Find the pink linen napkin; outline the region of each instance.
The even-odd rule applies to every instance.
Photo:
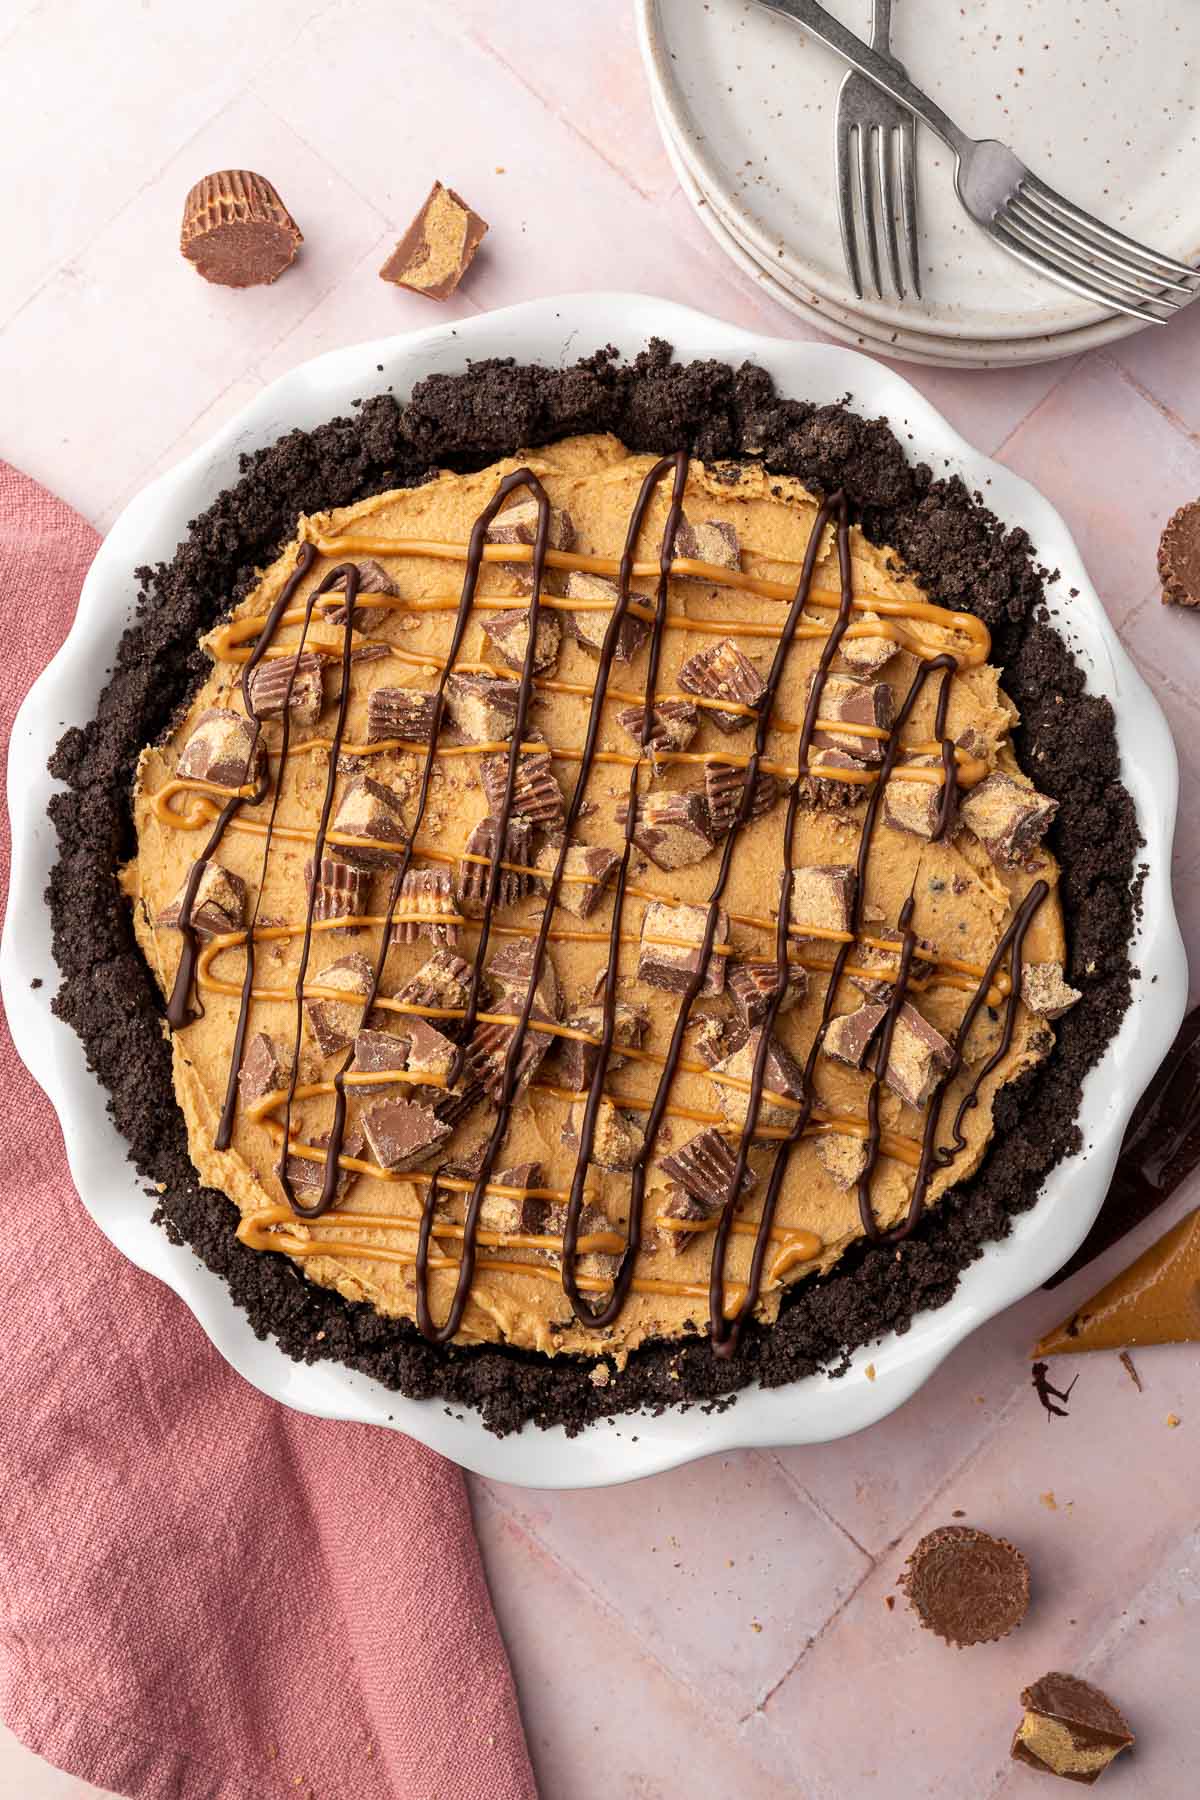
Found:
[[[74,1194],[53,1109],[23,1068],[6,1030],[0,1031],[0,1085],[4,1094],[4,1350],[0,1365],[0,1715],[34,1751],[90,1782],[147,1800],[531,1800],[535,1791],[509,1667],[488,1597],[460,1471],[413,1441],[381,1429],[307,1419],[259,1396],[225,1365],[181,1301],[118,1254],[93,1224]],[[9,633],[0,681],[0,727],[7,742],[18,702],[65,635],[98,537],[80,517],[30,480],[0,462],[0,586],[20,627]],[[9,827],[0,825],[0,907],[8,897]]]

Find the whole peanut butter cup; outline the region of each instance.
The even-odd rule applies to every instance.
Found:
[[[1013,1544],[966,1526],[942,1526],[918,1541],[899,1580],[921,1624],[957,1648],[1000,1640],[1022,1622],[1029,1606],[1030,1580],[1027,1560]]]
[[[273,283],[293,262],[304,236],[271,182],[249,170],[225,170],[205,176],[190,189],[185,202],[180,242],[181,252],[205,279],[218,285],[242,288]]]

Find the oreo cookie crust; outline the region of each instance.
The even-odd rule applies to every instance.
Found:
[[[69,786],[50,805],[61,847],[49,890],[56,954],[64,978],[55,1008],[80,1034],[139,1170],[156,1184],[158,1220],[226,1279],[257,1330],[298,1358],[334,1357],[410,1395],[471,1405],[500,1433],[531,1419],[576,1430],[595,1416],[692,1400],[721,1401],[752,1379],[774,1386],[844,1363],[846,1352],[949,1298],[959,1273],[1035,1199],[1046,1172],[1076,1145],[1081,1080],[1117,1027],[1129,999],[1136,819],[1121,784],[1111,708],[1083,691],[1083,676],[1050,621],[1024,532],[1008,532],[962,484],[910,466],[886,422],[861,420],[847,405],[819,408],[777,397],[764,370],[713,363],[673,364],[668,346],[656,341],[629,366],[605,350],[563,372],[494,362],[419,383],[406,407],[383,394],[312,433],[295,432],[243,462],[241,478],[195,522],[170,564],[142,571],[139,619],[123,639],[95,721],[65,734],[50,767]],[[635,451],[689,450],[710,464],[752,455],[824,495],[841,486],[868,537],[895,546],[936,603],[983,617],[1023,720],[1015,747],[1060,809],[1051,842],[1060,859],[1071,952],[1070,979],[1084,997],[1059,1023],[1052,1056],[999,1096],[994,1144],[977,1175],[947,1196],[899,1246],[854,1249],[829,1276],[793,1289],[772,1329],[751,1327],[733,1361],[713,1356],[701,1317],[693,1341],[641,1348],[601,1386],[593,1362],[541,1358],[502,1348],[436,1349],[405,1325],[308,1283],[290,1261],[237,1243],[225,1195],[200,1185],[187,1153],[156,988],[137,950],[115,872],[133,845],[129,792],[140,746],[164,732],[205,671],[196,641],[291,535],[297,515],[421,481],[435,467],[466,470],[573,433],[609,430]]]

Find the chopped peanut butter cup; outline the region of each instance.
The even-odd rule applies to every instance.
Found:
[[[470,265],[489,226],[455,191],[435,181],[422,207],[381,268],[380,278],[435,300],[445,300],[455,291]]]
[[[1051,1671],[1021,1693],[1024,1716],[1016,1730],[1011,1748],[1012,1760],[1081,1784],[1093,1785],[1121,1752],[1134,1744],[1134,1735],[1120,1711],[1099,1688],[1071,1674]]]

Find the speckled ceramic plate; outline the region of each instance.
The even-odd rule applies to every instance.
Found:
[[[977,345],[1095,330],[1108,342],[1140,326],[1040,279],[990,242],[968,218],[953,195],[951,153],[925,129],[918,132],[924,300],[856,300],[845,275],[835,209],[832,146],[833,111],[845,64],[794,23],[747,0],[636,0],[643,51],[652,92],[706,191],[763,264],[785,282],[860,315],[870,331],[911,328]],[[1200,8],[1191,0],[1142,0],[1139,6],[1064,7],[1059,0],[978,0],[969,8],[947,7],[942,0],[898,0],[893,19],[893,46],[916,80],[973,135],[1001,137],[1054,186],[1122,230],[1188,262],[1200,262],[1200,148],[1196,99],[1200,77]],[[866,32],[869,8],[835,0],[832,8],[846,23]]]
[[[822,1442],[863,1429],[902,1404],[970,1331],[1047,1280],[1077,1248],[1100,1209],[1130,1110],[1176,1033],[1187,991],[1186,962],[1171,899],[1170,862],[1178,789],[1177,757],[1162,712],[1118,641],[1061,517],[1027,482],[973,450],[900,375],[847,349],[759,336],[656,298],[602,293],[546,300],[329,353],[302,365],[264,390],[210,441],[137,497],[115,523],[90,569],[70,637],[30,692],[13,726],[8,765],[8,799],[13,828],[12,886],[0,957],[0,983],[17,1049],[58,1110],[74,1184],[96,1223],[127,1256],[176,1290],[229,1362],[264,1393],[305,1412],[399,1428],[481,1474],[529,1486],[580,1487],[621,1482],[733,1447]],[[859,410],[888,417],[916,456],[961,474],[1007,521],[1028,529],[1037,559],[1062,571],[1058,593],[1070,593],[1069,637],[1093,691],[1108,695],[1115,710],[1124,781],[1135,801],[1148,870],[1132,956],[1143,975],[1121,1028],[1087,1079],[1080,1119],[1085,1149],[1052,1171],[1038,1204],[1016,1220],[1009,1239],[987,1247],[944,1307],[917,1315],[909,1331],[858,1352],[844,1378],[818,1376],[772,1391],[747,1391],[720,1415],[693,1409],[593,1425],[577,1438],[535,1428],[498,1440],[471,1414],[400,1396],[338,1364],[295,1364],[272,1342],[259,1342],[224,1282],[152,1224],[150,1206],[75,1034],[50,1011],[58,980],[43,897],[56,849],[46,807],[54,787],[45,765],[65,721],[89,719],[133,606],[132,567],[170,557],[189,523],[238,473],[238,458],[296,427],[311,428],[385,385],[404,395],[430,371],[460,372],[470,360],[502,355],[523,362],[563,360],[607,342],[631,356],[656,334],[672,342],[680,358],[752,359],[767,368],[782,393],[828,403],[852,391]]]
[[[789,286],[759,260],[753,248],[739,236],[735,225],[725,217],[716,201],[702,190],[668,122],[655,108],[664,144],[683,191],[714,243],[748,276],[769,299],[832,337],[865,352],[933,366],[990,369],[1022,366],[1077,354],[1091,341],[1087,331],[973,346],[960,339],[946,339],[874,324],[808,291]]]

